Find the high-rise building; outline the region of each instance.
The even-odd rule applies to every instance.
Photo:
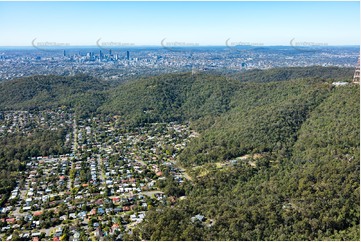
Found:
[[[109,52],[109,56],[112,56],[112,50],[110,48]]]
[[[127,53],[126,58],[128,60],[130,60],[130,54],[128,50],[127,52],[126,55]]]
[[[66,55],[66,51],[64,49],[63,54],[64,58]]]
[[[102,58],[103,60],[103,54],[101,50],[100,51],[99,55],[101,60]]]

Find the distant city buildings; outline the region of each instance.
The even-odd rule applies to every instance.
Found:
[[[194,73],[201,71],[218,70],[223,72],[232,71],[243,71],[253,69],[266,69],[278,67],[303,67],[316,65],[323,66],[354,67],[359,55],[359,47],[327,47],[311,52],[304,52],[287,47],[265,47],[261,49],[247,50],[236,50],[224,47],[212,47],[182,48],[176,51],[172,51],[159,47],[147,48],[135,47],[130,50],[118,49],[110,49],[106,52],[98,48],[71,48],[64,50],[55,50],[43,51],[36,49],[0,49],[0,81],[26,76],[47,74],[64,75],[72,75],[83,73],[97,76],[106,79],[124,79],[141,75],[150,75],[168,73],[192,71]]]

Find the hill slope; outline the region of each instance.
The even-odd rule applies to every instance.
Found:
[[[104,99],[101,92],[110,86],[102,81],[88,76],[80,75],[72,77],[49,76],[37,76],[21,78],[0,83],[0,110],[13,109],[42,109],[52,107],[56,107],[60,105],[64,105],[81,109],[89,109],[89,111],[95,111]]]
[[[119,86],[114,90],[109,92],[109,98],[98,110],[107,113],[118,113],[122,115],[127,119],[137,124],[141,124],[147,122],[168,121],[172,121],[176,120],[180,121],[195,120],[199,118],[208,116],[212,118],[226,112],[240,103],[235,102],[231,103],[232,97],[234,101],[241,94],[240,91],[246,83],[260,83],[296,80],[309,79],[322,81],[345,80],[351,79],[353,71],[349,68],[326,67],[310,67],[300,68],[296,67],[294,68],[279,68],[267,70],[256,70],[248,71],[238,74],[227,75],[202,73],[194,75],[189,73],[179,74],[169,74],[132,81]]]
[[[359,127],[359,86],[350,86],[335,89],[313,110],[297,132],[298,139],[294,144],[288,157],[276,154],[266,154],[261,158],[254,159],[255,167],[250,166],[247,161],[220,169],[215,166],[203,167],[208,170],[205,175],[194,177],[192,183],[184,186],[187,198],[179,202],[173,207],[166,207],[161,210],[152,210],[130,239],[161,240],[321,240],[359,240]],[[192,222],[191,217],[201,213],[206,218],[206,222]]]

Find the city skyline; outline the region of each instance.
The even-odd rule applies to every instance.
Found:
[[[106,43],[110,46],[129,48],[136,46],[161,46],[165,43],[169,45],[196,47],[201,46],[224,46],[228,43],[245,45],[280,46],[290,46],[292,40],[302,43],[318,46],[359,45],[360,26],[359,19],[360,15],[359,2],[101,2],[0,2],[0,26],[5,34],[0,41],[0,46],[31,47],[35,41],[48,47],[53,45],[60,48],[76,46],[96,46],[100,43]]]

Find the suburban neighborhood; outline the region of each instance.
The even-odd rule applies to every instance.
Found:
[[[0,208],[0,235],[2,240],[26,240],[30,241],[49,240],[57,241],[62,240],[78,241],[83,240],[121,240],[125,233],[132,233],[132,229],[145,218],[147,210],[165,204],[175,203],[175,198],[166,195],[159,185],[170,177],[177,184],[181,184],[189,178],[182,168],[177,165],[176,158],[180,151],[184,149],[191,138],[198,135],[184,124],[170,123],[156,123],[136,128],[125,125],[119,116],[106,117],[98,116],[82,119],[59,108],[58,110],[52,110],[37,112],[18,111],[0,112],[0,135],[18,132],[30,132],[33,127],[45,130],[56,130],[61,128],[68,131],[64,141],[64,151],[68,147],[69,153],[47,156],[37,156],[29,158],[20,180],[16,182],[16,186]]]

